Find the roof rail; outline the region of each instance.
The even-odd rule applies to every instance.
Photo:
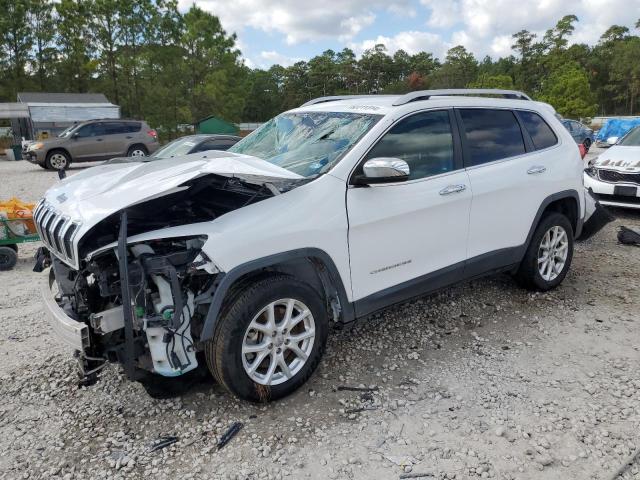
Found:
[[[372,95],[346,95],[328,96],[320,97],[310,100],[300,106],[303,107],[323,103],[335,101],[345,100],[352,99],[365,98],[376,97],[374,98],[383,97],[387,97],[391,95],[379,95],[376,94]]]
[[[495,89],[442,89],[438,90],[427,90],[411,92],[401,96],[393,103],[393,106],[400,106],[414,101],[427,100],[431,97],[436,96],[446,96],[467,95],[471,96],[488,95],[492,95],[501,96],[505,98],[523,100],[531,100],[531,98],[522,92],[513,90]]]

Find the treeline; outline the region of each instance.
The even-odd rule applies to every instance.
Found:
[[[513,55],[495,60],[488,57],[478,60],[461,45],[450,49],[442,61],[427,51],[411,55],[401,50],[390,55],[383,44],[367,50],[358,58],[352,50],[346,48],[339,52],[328,50],[308,61],[300,61],[289,67],[275,65],[267,70],[247,68],[237,47],[235,34],[225,32],[217,17],[194,6],[184,13],[179,11],[175,0],[0,0],[0,101],[15,101],[18,91],[79,92],[103,92],[114,103],[120,105],[123,116],[143,118],[170,137],[180,124],[191,123],[211,114],[233,121],[262,121],[317,96],[341,94],[400,93],[418,89],[475,87],[520,89],[537,99],[551,103],[564,116],[577,118],[605,114],[635,114],[640,112],[640,37],[624,26],[612,25],[594,46],[568,43],[579,18],[567,15],[540,37],[526,30],[513,34]]]
[[[306,62],[299,62],[287,68],[276,65],[265,71],[256,69],[250,73],[250,88],[244,111],[244,118],[257,121],[271,116],[285,109],[295,107],[310,98],[334,94],[403,93],[413,90],[434,88],[501,88],[522,90],[534,98],[550,103],[564,116],[572,118],[591,117],[598,114],[640,115],[640,37],[632,34],[627,27],[614,25],[605,32],[595,46],[580,44],[568,45],[578,19],[574,14],[562,18],[540,38],[525,29],[513,34],[513,55],[495,60],[487,57],[479,61],[461,45],[448,50],[443,62],[426,52],[410,55],[401,49],[390,56],[384,45],[378,45],[364,52],[359,60],[350,48],[337,52],[328,50]],[[640,30],[640,19],[634,27]]]

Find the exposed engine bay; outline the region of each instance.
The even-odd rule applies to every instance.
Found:
[[[130,246],[126,266],[128,281],[123,282],[118,252],[111,250],[86,263],[81,270],[75,271],[53,256],[51,274],[58,287],[56,300],[70,317],[89,326],[88,348],[80,354],[85,374],[89,374],[105,360],[123,363],[128,374],[141,370],[150,371],[165,376],[177,376],[194,369],[198,364],[196,357],[200,332],[207,312],[207,293],[215,283],[215,275],[210,273],[213,267],[200,250],[205,239],[196,238],[156,241]],[[123,294],[123,287],[128,287],[129,295]],[[130,308],[125,308],[129,299]]]
[[[105,218],[78,240],[79,269],[73,268],[56,256],[55,252],[42,252],[43,262],[51,265],[50,280],[56,302],[70,318],[87,326],[88,335],[87,344],[79,354],[82,372],[86,378],[95,374],[107,361],[122,363],[129,378],[138,379],[150,372],[174,378],[198,367],[197,352],[204,349],[201,338],[204,323],[220,271],[201,249],[207,239],[205,235],[153,240],[130,245],[128,238],[136,234],[159,231],[165,228],[213,220],[228,212],[274,196],[293,187],[297,182],[286,181],[277,186],[272,183],[248,182],[232,177],[206,175],[191,180],[164,194],[128,207]]]

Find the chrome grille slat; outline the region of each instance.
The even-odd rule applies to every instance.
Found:
[[[38,205],[34,211],[34,221],[39,234],[42,241],[49,249],[57,257],[73,266],[77,267],[73,241],[80,228],[80,222],[74,222],[70,217],[59,214],[51,205],[44,202]]]
[[[57,252],[62,252],[62,246],[60,240],[60,235],[65,223],[68,219],[64,217],[57,217],[57,218],[52,225],[51,230],[51,235],[53,243]]]
[[[71,258],[71,252],[68,250],[64,240],[66,234],[69,230],[73,224],[73,223],[67,216],[65,222],[62,228],[58,237],[59,241],[60,248],[63,253],[66,257]]]
[[[48,228],[49,221],[54,217],[54,213],[52,209],[48,209],[48,210],[43,217],[42,222],[43,241],[48,245],[46,246],[50,246],[51,241],[50,243]]]

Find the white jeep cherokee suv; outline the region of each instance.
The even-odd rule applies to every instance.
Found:
[[[548,105],[536,102],[519,92],[490,90],[413,92],[405,95],[324,97],[275,117],[226,152],[203,152],[165,160],[104,165],[78,173],[49,190],[34,214],[45,248],[38,253],[37,268],[50,267],[44,300],[55,330],[78,351],[86,375],[97,371],[105,361],[121,362],[129,378],[142,380],[148,375],[179,376],[205,362],[219,383],[241,398],[259,402],[283,397],[302,385],[319,364],[331,324],[350,322],[386,307],[459,282],[495,272],[509,272],[526,288],[541,290],[553,289],[563,280],[571,264],[574,240],[580,233],[591,204],[583,186],[583,164],[574,141]]]

